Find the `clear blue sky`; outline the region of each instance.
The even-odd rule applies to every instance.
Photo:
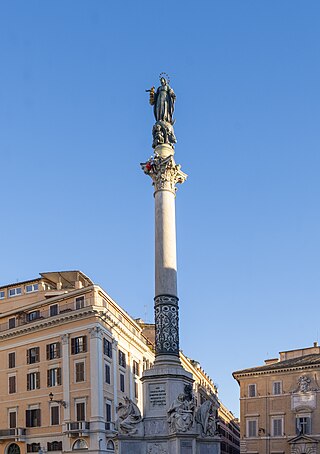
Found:
[[[317,339],[320,292],[319,196],[320,136],[320,1],[223,0],[159,2],[152,1],[60,0],[3,1],[0,5],[0,172],[1,215],[0,284],[36,277],[42,271],[80,269],[105,288],[108,293],[133,316],[153,319],[153,200],[151,182],[140,170],[139,164],[151,155],[153,115],[145,89],[157,84],[159,72],[168,71],[176,95],[176,158],[190,178],[177,192],[178,274],[181,309],[181,345],[186,355],[198,360],[219,386],[220,398],[238,415],[238,386],[231,376],[232,371],[261,364],[265,358],[277,356],[280,350],[309,346]]]

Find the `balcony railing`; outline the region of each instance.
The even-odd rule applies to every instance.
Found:
[[[75,422],[71,422],[67,423],[67,432],[74,433],[84,433],[89,431],[90,429],[90,422],[86,421],[79,421]]]
[[[10,429],[0,429],[0,439],[2,440],[11,439],[15,439],[18,441],[23,438],[26,434],[26,429],[24,428],[12,428]]]

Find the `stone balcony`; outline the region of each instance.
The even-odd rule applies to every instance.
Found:
[[[8,429],[0,429],[0,440],[13,440],[17,442],[26,440],[25,439],[26,433],[26,429],[24,428],[12,428]]]
[[[86,421],[78,421],[74,422],[69,422],[67,423],[67,427],[65,433],[67,433],[69,437],[78,437],[89,436],[90,426],[90,422]]]

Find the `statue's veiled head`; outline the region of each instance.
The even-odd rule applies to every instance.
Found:
[[[168,85],[166,84],[168,83],[166,78],[162,77],[161,76],[160,81],[162,86]]]

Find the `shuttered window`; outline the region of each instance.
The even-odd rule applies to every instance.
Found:
[[[257,435],[257,420],[248,420],[247,423],[247,437],[256,437]]]
[[[61,354],[61,346],[60,342],[56,342],[54,343],[48,344],[46,347],[46,352],[47,360],[51,360],[53,359],[60,358]]]
[[[83,402],[77,402],[76,405],[76,418],[78,422],[81,421],[85,421],[85,403]]]
[[[27,374],[27,389],[28,391],[38,389],[40,388],[40,372],[33,372]]]
[[[282,418],[274,418],[272,421],[272,430],[273,436],[282,436],[283,434],[283,422]]]
[[[248,397],[256,397],[256,385],[254,384],[249,384],[248,387]]]
[[[29,409],[31,410],[26,410],[26,427],[40,427],[41,425],[41,410],[39,409]]]
[[[17,415],[16,411],[10,411],[9,414],[9,428],[16,428],[17,426]]]
[[[282,385],[281,387],[282,383],[279,381],[275,382],[273,382],[273,394],[276,395],[280,395],[282,390]]]
[[[27,364],[32,364],[40,361],[40,351],[39,347],[34,347],[27,350]]]
[[[16,392],[16,376],[9,376],[8,381],[9,387],[8,385],[9,389],[9,394],[17,393]]]
[[[50,387],[57,386],[61,385],[61,368],[52,368],[47,371],[47,386]]]
[[[9,368],[14,368],[15,366],[16,360],[15,362],[16,357],[15,352],[12,352],[8,354],[8,364]]]
[[[51,425],[59,425],[60,423],[60,415],[59,406],[51,406]]]
[[[71,353],[73,354],[77,354],[88,351],[87,350],[87,337],[85,336],[80,336],[71,339]]]
[[[85,366],[84,362],[76,362],[75,365],[75,381],[77,382],[81,382],[85,381]]]

